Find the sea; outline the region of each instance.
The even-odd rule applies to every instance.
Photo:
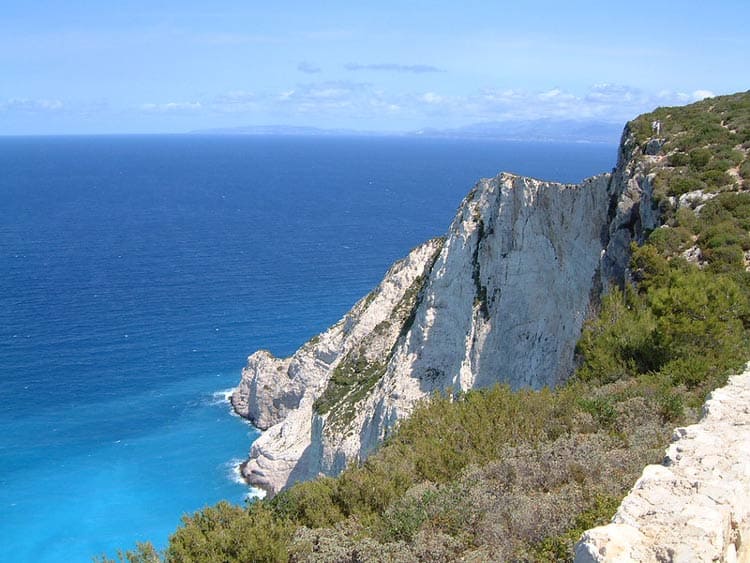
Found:
[[[237,384],[247,356],[260,347],[285,356],[333,323],[378,282],[391,264],[421,242],[445,232],[461,200],[478,179],[505,171],[571,183],[612,168],[616,158],[616,144],[535,143],[389,137],[320,137],[175,135],[137,136],[0,137],[0,561],[83,562],[149,540],[162,549],[183,516],[224,499],[240,504],[257,493],[238,480],[237,467],[259,432],[230,411],[226,394]]]

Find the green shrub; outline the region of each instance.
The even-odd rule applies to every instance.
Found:
[[[739,173],[744,180],[750,180],[750,159],[744,161],[740,167]]]
[[[708,165],[704,169],[705,171],[709,171],[724,172],[731,168],[734,164],[731,160],[727,159],[712,158]]]
[[[745,157],[744,153],[726,145],[725,146],[715,147],[712,150],[712,161],[711,166],[715,167],[717,162],[722,162],[726,163],[726,167],[720,169],[725,170],[730,167],[739,165],[743,161]]]
[[[727,245],[706,250],[703,254],[709,265],[709,271],[712,273],[729,273],[737,271],[744,271],[744,253],[742,249],[739,245]]]
[[[663,420],[667,422],[677,423],[683,416],[685,411],[683,401],[681,396],[679,393],[672,391],[667,391],[658,396],[659,412]]]
[[[396,452],[392,450],[381,457],[377,456],[369,458],[361,467],[352,466],[338,478],[336,494],[336,501],[347,515],[358,515],[362,518],[369,519],[383,512],[392,502],[401,497],[415,481],[415,475],[409,460],[397,459]]]
[[[170,538],[166,556],[167,561],[181,562],[198,561],[243,563],[249,561],[264,563],[286,561],[288,557],[287,547],[294,531],[294,525],[289,521],[275,517],[271,509],[263,502],[254,503],[247,509],[223,501],[212,507],[206,508],[190,516],[183,516],[183,524]]]
[[[645,300],[638,296],[630,287],[624,293],[615,288],[604,298],[598,315],[587,322],[575,350],[581,359],[581,365],[576,376],[583,381],[595,381],[606,383],[624,379],[653,368],[654,362],[658,360],[655,354],[653,336],[656,325],[655,320],[645,304]]]
[[[727,246],[736,246],[744,250],[750,250],[750,236],[747,231],[743,229],[730,219],[711,226],[702,231],[698,239],[698,242],[701,248],[707,250]]]
[[[723,171],[713,169],[707,170],[700,174],[699,178],[712,191],[725,186],[732,185],[733,181],[731,177]]]
[[[607,524],[614,515],[620,503],[620,496],[608,496],[600,494],[595,496],[594,501],[591,507],[577,515],[573,526],[562,534],[547,537],[533,547],[535,559],[539,561],[566,561],[571,559],[573,545],[585,531],[594,527]]]
[[[384,527],[383,540],[388,541],[411,541],[422,526],[429,517],[428,510],[433,500],[437,496],[435,490],[428,489],[420,495],[406,494],[388,507],[383,515]]]
[[[117,561],[110,559],[105,555],[98,557],[94,557],[94,563],[158,563],[162,560],[162,556],[154,547],[151,542],[136,542],[136,546],[135,550],[128,550],[124,552],[118,549]]]
[[[579,404],[582,410],[592,415],[600,426],[609,428],[613,425],[617,417],[617,413],[611,400],[607,398],[598,397],[593,399],[583,398],[579,400]]]
[[[673,386],[678,386],[683,385],[690,389],[694,389],[706,383],[706,379],[711,370],[710,360],[707,357],[695,355],[689,358],[682,357],[674,359],[665,364],[659,371],[668,378]]]
[[[737,369],[748,354],[747,339],[743,325],[750,311],[747,294],[730,277],[713,275],[707,272],[695,269],[689,272],[673,272],[666,286],[655,288],[648,295],[651,309],[656,317],[655,344],[658,351],[667,361],[679,358],[690,359],[696,357],[711,358],[718,370]]]
[[[684,206],[677,209],[674,219],[673,226],[684,228],[688,232],[693,235],[698,233],[699,225],[698,219],[694,211],[690,207]],[[664,254],[664,252],[660,249],[658,250]]]
[[[750,230],[750,193],[724,193],[719,195],[707,202],[701,212],[700,221],[700,227],[701,231],[706,231],[721,223],[734,224],[733,229],[738,228],[745,231]]]
[[[276,516],[293,521],[298,525],[314,528],[331,526],[344,519],[344,515],[341,508],[336,501],[337,487],[337,481],[329,477],[323,477],[298,484],[282,492],[270,501],[270,505],[273,509]]]
[[[689,165],[690,159],[689,155],[683,152],[675,152],[669,156],[668,160],[669,166],[676,167]]]
[[[649,236],[648,242],[655,247],[656,251],[660,254],[670,256],[677,254],[689,246],[692,242],[690,231],[684,227],[677,227],[673,228],[663,227],[654,230]]]
[[[709,149],[703,148],[698,148],[690,151],[688,155],[690,168],[694,170],[699,171],[703,170],[708,164],[712,157],[713,153]]]
[[[703,190],[707,187],[705,183],[697,177],[680,175],[676,175],[668,179],[668,188],[667,193],[671,196],[679,196],[685,193],[698,190]]]
[[[649,244],[639,247],[634,244],[631,247],[631,256],[630,265],[634,280],[638,282],[638,288],[639,292],[644,293],[651,287],[655,285],[663,285],[667,281],[670,270],[670,266],[666,257],[660,253],[655,245]]]

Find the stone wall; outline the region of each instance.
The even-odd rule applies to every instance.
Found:
[[[750,363],[744,373],[731,377],[727,385],[713,392],[704,406],[704,416],[698,424],[676,429],[662,465],[647,466],[629,494],[623,501],[610,524],[586,531],[576,546],[576,563],[599,562],[656,561],[682,562],[705,561],[750,561]]]

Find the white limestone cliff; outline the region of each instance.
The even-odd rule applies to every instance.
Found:
[[[656,213],[652,206],[649,167],[661,157],[644,155],[626,130],[614,174],[602,174],[572,186],[506,174],[480,181],[463,201],[444,239],[430,241],[393,266],[378,287],[329,330],[304,345],[290,358],[278,359],[263,351],[253,354],[231,399],[235,409],[265,431],[253,446],[242,472],[250,483],[273,493],[290,483],[323,474],[336,475],[352,460],[362,460],[399,421],[410,414],[416,402],[437,390],[466,390],[502,382],[514,387],[555,385],[565,380],[573,369],[574,351],[585,318],[610,280],[620,284],[627,274],[630,241],[641,240],[644,231],[656,225]]]
[[[744,373],[730,378],[728,385],[713,392],[704,406],[704,417],[698,424],[676,429],[663,463],[646,467],[630,493],[622,502],[610,524],[586,531],[576,546],[576,563],[637,562],[750,561],[750,408],[750,363]]]
[[[315,460],[316,452],[310,448],[314,421],[313,404],[323,393],[333,372],[339,364],[364,345],[366,354],[374,358],[388,353],[398,337],[401,326],[390,321],[395,316],[409,314],[398,310],[409,290],[416,296],[414,289],[429,269],[442,244],[442,239],[433,239],[415,249],[404,259],[393,265],[377,288],[359,302],[336,324],[304,345],[291,358],[277,359],[266,351],[259,351],[250,356],[239,385],[232,394],[231,401],[235,410],[265,432],[253,444],[249,460],[241,469],[249,482],[270,492],[276,492],[290,479],[294,481],[315,476],[318,472],[316,461],[300,463],[300,459]]]

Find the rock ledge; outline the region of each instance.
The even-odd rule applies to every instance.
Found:
[[[750,419],[750,363],[744,373],[731,377],[727,385],[713,392],[704,406],[704,417],[698,424],[676,429],[662,465],[648,465],[629,494],[622,502],[611,524],[586,531],[576,546],[575,561],[580,563],[601,562],[650,561],[686,562],[693,561],[750,562]]]

